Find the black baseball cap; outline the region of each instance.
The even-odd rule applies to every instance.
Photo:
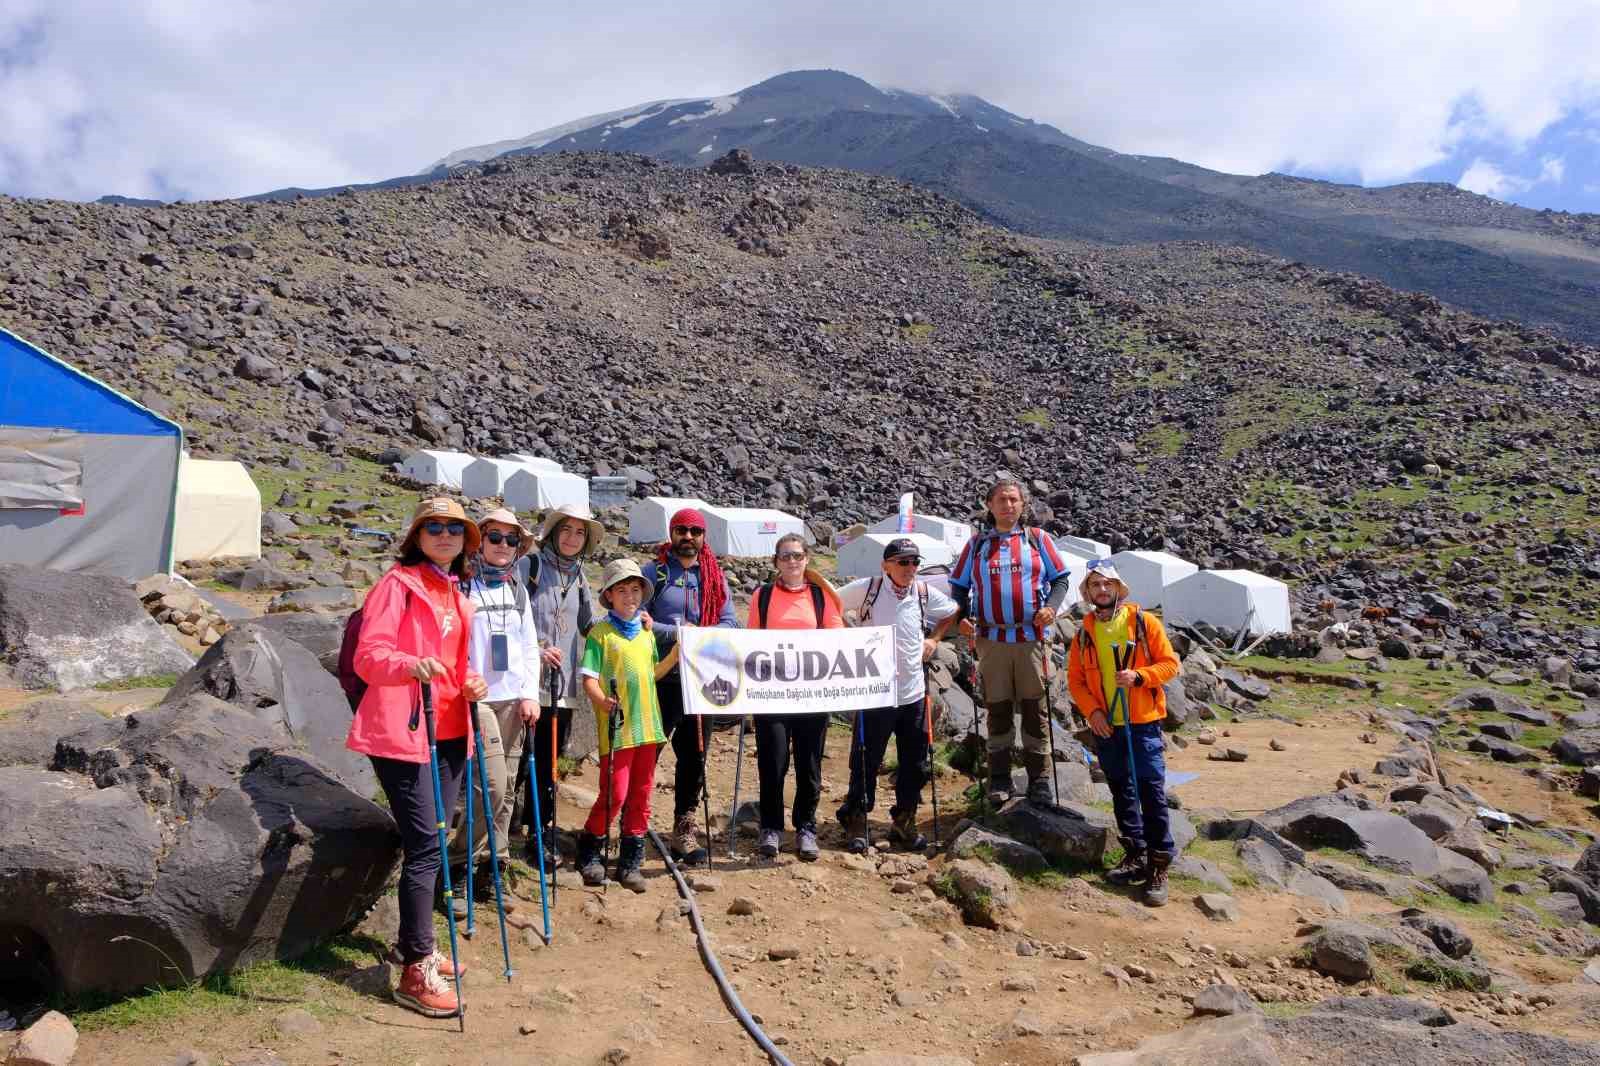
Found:
[[[919,548],[915,542],[909,538],[901,537],[890,541],[885,547],[882,557],[885,561],[899,557],[910,556],[920,557],[921,553]]]

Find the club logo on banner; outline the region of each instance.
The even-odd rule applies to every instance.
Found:
[[[821,630],[764,630],[690,627],[679,630],[682,664],[680,671],[685,711],[689,714],[721,714],[833,713],[897,705],[893,627],[869,627]]]

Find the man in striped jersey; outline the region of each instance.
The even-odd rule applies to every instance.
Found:
[[[1070,575],[1051,538],[1038,528],[1023,524],[1027,498],[1021,483],[1006,476],[992,484],[985,501],[992,527],[966,544],[949,581],[962,618],[971,617],[976,628],[976,650],[989,726],[990,803],[1001,804],[1011,797],[1011,752],[1017,736],[1014,705],[1020,705],[1023,761],[1029,780],[1028,797],[1035,802],[1050,803],[1049,735],[1044,700],[1046,648],[1057,613],[1069,594]]]

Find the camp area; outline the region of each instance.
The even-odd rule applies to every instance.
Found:
[[[398,472],[415,481],[429,485],[438,485],[448,489],[459,490],[463,488],[463,476],[467,467],[475,461],[475,456],[460,452],[422,449],[412,453],[399,464]]]
[[[837,552],[837,575],[842,580],[876,576],[882,573],[883,551],[888,544],[899,538],[911,539],[916,544],[922,556],[922,565],[928,567],[949,566],[954,562],[955,554],[947,543],[929,534],[920,532],[902,533],[869,531],[841,546]]]
[[[628,509],[628,542],[636,544],[650,544],[663,542],[668,539],[671,516],[681,509],[690,508],[704,512],[709,506],[704,500],[693,498],[646,496],[633,501]]]
[[[809,543],[811,538],[803,520],[791,514],[773,509],[711,506],[703,510],[707,523],[706,542],[716,554],[732,557],[756,557],[773,555],[780,536],[791,533],[800,534]]]
[[[1230,632],[1244,631],[1251,636],[1292,632],[1289,587],[1282,581],[1249,570],[1231,569],[1227,570],[1203,570],[1181,578],[1166,586],[1164,593],[1163,614],[1171,622],[1191,625],[1203,623]]]
[[[262,502],[259,490],[242,463],[230,460],[195,459],[184,452],[179,469],[173,557],[179,562],[228,558],[260,558]]]
[[[519,469],[506,479],[501,493],[507,506],[519,512],[542,511],[563,506],[571,506],[586,510],[589,506],[589,488],[587,480],[578,475],[558,470],[553,471],[534,467]]]
[[[911,525],[909,532],[922,535],[947,545],[953,558],[972,539],[974,532],[972,525],[967,521],[914,512],[910,515]],[[901,520],[899,514],[891,514],[866,527],[869,533],[883,533],[894,534],[900,530]]]
[[[1131,589],[1131,598],[1143,607],[1154,608],[1162,606],[1166,588],[1174,582],[1198,571],[1198,565],[1166,552],[1133,550],[1116,553],[1111,558],[1119,574]]]
[[[182,428],[96,379],[9,332],[0,329],[0,562],[79,571],[95,571],[135,579],[172,568],[182,442]]]
[[[474,460],[463,469],[461,477],[461,492],[472,499],[503,495],[508,480],[517,473],[527,471],[537,474],[561,473],[560,465],[549,461],[536,461],[522,457],[489,458],[485,457]]]

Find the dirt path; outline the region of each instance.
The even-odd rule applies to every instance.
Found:
[[[1331,981],[1290,965],[1297,924],[1318,914],[1316,903],[1298,897],[1242,890],[1240,923],[1216,924],[1203,917],[1184,888],[1158,913],[1079,877],[1021,887],[1021,929],[1007,933],[968,927],[926,887],[920,859],[871,873],[839,851],[830,816],[846,784],[845,736],[838,734],[824,772],[822,861],[801,865],[787,852],[775,862],[729,860],[718,846],[712,888],[698,898],[724,966],[750,1009],[796,1063],[840,1062],[867,1050],[963,1056],[980,1065],[1066,1063],[1083,1051],[1127,1046],[1137,1036],[1179,1026],[1190,1012],[1184,998],[1223,974],[1287,1006],[1339,993]],[[692,1066],[766,1061],[726,1011],[700,961],[670,878],[652,850],[645,895],[567,887],[557,895],[554,946],[533,948],[512,930],[513,982],[505,983],[492,906],[479,906],[479,935],[469,944],[468,1035],[458,1036],[453,1021],[430,1021],[344,986],[340,973],[313,976],[299,993],[231,996],[221,1006],[180,1010],[145,1023],[85,1032],[78,1063],[163,1064],[187,1048],[207,1053],[212,1062],[301,1064],[512,1063],[593,1064],[615,1047],[629,1050],[628,1062]],[[1170,765],[1202,774],[1179,790],[1187,805],[1259,810],[1330,787],[1342,768],[1369,766],[1392,742],[1361,743],[1366,717],[1353,709],[1334,711],[1301,727],[1271,721],[1228,725],[1228,742],[1251,750],[1247,764],[1208,762],[1199,744],[1173,754]],[[1572,964],[1495,942],[1489,957],[1538,985],[1570,981]],[[1458,769],[1486,794],[1523,798],[1522,774],[1465,758]],[[715,734],[710,755],[713,809],[726,813],[733,778],[734,736]],[[586,811],[572,800],[596,782],[589,767],[564,787],[560,822],[574,827]],[[277,1018],[294,1007],[307,1007],[319,1028],[302,1036],[280,1032]],[[670,765],[662,765],[652,822],[664,830],[670,817]],[[1354,914],[1393,911],[1391,902],[1351,893]],[[756,771],[752,742],[743,768],[746,796],[753,799]],[[757,901],[753,916],[727,913],[736,895]],[[1446,1002],[1471,995],[1417,987],[1411,991]],[[956,781],[946,778],[946,811],[953,809]],[[537,898],[517,905],[537,922]],[[1272,736],[1282,737],[1288,751],[1268,751]],[[1473,935],[1492,936],[1487,921]]]

